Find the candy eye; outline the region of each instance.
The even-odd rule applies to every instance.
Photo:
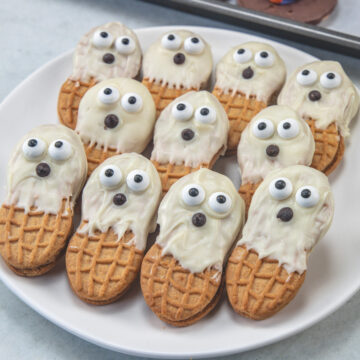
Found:
[[[274,57],[272,53],[267,51],[260,51],[255,54],[255,58],[254,59],[256,64],[261,67],[271,67],[274,63]]]
[[[204,201],[205,197],[205,192],[201,186],[194,184],[188,184],[182,191],[182,198],[185,204],[191,206],[199,205],[200,204]]]
[[[195,37],[190,37],[186,39],[184,43],[184,47],[185,51],[189,54],[195,54],[193,55],[201,54],[203,51],[205,47],[205,46],[202,40],[198,37],[194,36]]]
[[[320,82],[323,87],[327,89],[332,89],[337,87],[340,86],[340,85],[342,81],[341,77],[338,73],[334,72],[327,72],[323,74],[322,74],[320,78]]]
[[[298,83],[303,86],[309,86],[313,84],[317,81],[317,74],[315,71],[308,69],[304,69],[298,73],[296,78]]]
[[[25,157],[29,159],[33,159],[37,158],[43,154],[45,150],[46,146],[44,142],[41,140],[37,138],[30,138],[23,143],[22,150]]]
[[[296,201],[301,207],[308,208],[315,206],[319,201],[319,193],[317,189],[315,187],[311,186],[306,186],[299,188],[296,194]]]
[[[280,137],[286,139],[290,139],[296,137],[299,133],[299,125],[297,121],[297,120],[289,118],[290,119],[285,119],[280,122],[277,127],[277,131]]]
[[[128,112],[132,113],[140,111],[142,109],[143,103],[142,99],[138,94],[134,93],[127,93],[122,97],[121,102],[122,107]]]
[[[287,198],[292,194],[293,188],[292,184],[289,179],[284,177],[285,178],[278,178],[272,181],[269,186],[269,192],[272,197],[277,200],[283,200]]]
[[[208,202],[211,209],[217,213],[225,213],[230,210],[232,203],[231,198],[226,193],[220,192],[216,192],[211,195]]]
[[[216,111],[211,107],[207,106],[203,106],[203,107],[198,108],[195,113],[195,120],[201,123],[206,124],[211,124],[215,122],[216,120]]]
[[[103,167],[100,172],[100,181],[102,185],[108,188],[112,188],[115,187],[121,182],[122,176],[121,170],[116,166],[114,165],[109,165],[104,167]]]
[[[252,131],[255,137],[262,139],[266,139],[272,136],[274,132],[274,126],[272,122],[270,120],[266,119],[258,119],[253,126]]]
[[[72,147],[68,141],[61,139],[57,139],[50,144],[48,152],[51,158],[58,161],[62,161],[67,159],[71,156],[72,152]]]
[[[192,116],[193,112],[193,107],[190,103],[183,101],[176,104],[172,107],[172,115],[176,120],[183,121],[189,120]]]
[[[241,64],[244,63],[245,63],[251,60],[253,55],[251,51],[247,49],[241,48],[234,52],[233,57],[236,62]]]
[[[134,40],[131,38],[127,36],[123,36],[116,39],[115,46],[116,50],[121,54],[126,55],[128,55],[134,52],[136,48],[136,44]]]
[[[162,38],[161,43],[164,48],[170,50],[177,50],[180,48],[181,44],[181,38],[175,34],[171,34],[173,33],[165,35]]]
[[[96,31],[93,36],[92,42],[95,47],[100,49],[110,47],[113,41],[113,38],[111,34],[106,31],[98,30],[100,31]]]
[[[101,102],[105,104],[110,104],[114,103],[119,100],[120,95],[118,89],[117,89],[114,87],[108,86],[110,87],[105,87],[101,89],[98,93],[98,98],[100,101]]]
[[[141,170],[132,170],[128,175],[126,180],[127,184],[128,187],[132,190],[136,192],[144,191],[149,185],[150,181],[149,177],[147,173]]]

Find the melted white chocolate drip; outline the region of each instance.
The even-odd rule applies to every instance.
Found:
[[[237,152],[239,165],[241,170],[242,180],[242,184],[251,183],[256,183],[262,180],[270,171],[292,165],[310,165],[315,151],[315,143],[310,129],[306,122],[299,117],[295,111],[286,106],[270,106],[259,113],[253,118],[242,133]],[[287,139],[280,137],[277,128],[278,124],[282,121],[289,118],[296,120],[299,126],[299,132],[297,136],[293,138]],[[259,119],[266,119],[271,121],[274,126],[274,134],[266,139],[262,139],[255,136],[253,132],[253,127]],[[280,150],[278,156],[274,157],[267,156],[266,149],[270,145],[277,145]]]
[[[5,203],[22,208],[24,208],[27,213],[33,205],[38,208],[38,210],[53,214],[57,214],[60,210],[63,198],[68,200],[68,206],[72,209],[86,179],[87,169],[87,161],[83,146],[80,139],[75,132],[62,125],[43,125],[35,128],[24,136],[17,145],[8,164],[7,191],[7,195]],[[71,146],[71,155],[67,160],[59,161],[52,158],[49,154],[48,149],[50,144],[54,141],[59,139],[68,141]],[[46,146],[44,153],[36,159],[30,160],[24,156],[22,148],[24,143],[28,140],[34,138],[42,140]],[[36,168],[39,163],[47,163],[51,170],[49,175],[45,177],[39,177],[36,172]]]
[[[231,181],[225,176],[207,169],[201,169],[180,179],[170,188],[160,205],[158,213],[158,222],[160,226],[160,232],[156,241],[163,249],[163,254],[170,254],[179,261],[182,267],[194,273],[201,272],[208,268],[213,267],[220,271],[225,257],[241,228],[244,222],[244,203]],[[186,205],[182,198],[182,191],[188,184],[198,184],[205,190],[205,199],[201,204],[194,206]],[[230,197],[232,204],[230,209],[226,213],[220,214],[211,209],[209,205],[209,199],[212,194],[219,191],[225,193]],[[192,215],[198,212],[205,214],[206,218],[206,224],[200,227],[195,227],[192,223]]]
[[[290,273],[294,272],[303,273],[307,268],[307,257],[309,253],[319,240],[325,235],[331,224],[334,210],[333,197],[327,177],[322,173],[312,168],[300,165],[297,165],[274,171],[267,175],[254,194],[249,210],[248,218],[238,245],[245,245],[249,249],[253,249],[258,253],[260,258],[268,257],[276,260]],[[269,192],[269,185],[275,179],[285,177],[291,181],[293,188],[292,194],[287,199],[279,201],[273,198]],[[296,202],[295,195],[297,190],[304,186],[313,186],[318,190],[320,197],[318,203],[313,207],[308,208],[302,207]],[[293,218],[287,222],[282,221],[276,217],[280,209],[289,206],[293,211]]]
[[[278,104],[283,105],[288,105],[297,111],[301,117],[305,119],[310,118],[314,119],[316,127],[320,129],[326,129],[331,123],[335,122],[344,137],[350,135],[349,124],[356,114],[359,108],[359,93],[338,62],[332,61],[317,61],[312,63],[304,65],[297,69],[288,79],[278,98]],[[331,72],[335,72],[341,76],[341,82],[340,86],[331,89],[323,87],[319,81],[321,75],[327,72]],[[317,76],[317,80],[314,84],[305,86],[300,84],[296,79],[297,75],[305,69],[316,71]],[[321,94],[321,99],[318,101],[310,101],[308,96],[309,92],[317,89]]]

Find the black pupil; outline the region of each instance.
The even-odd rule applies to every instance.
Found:
[[[136,97],[134,96],[130,96],[128,100],[129,104],[135,104],[136,102]]]
[[[310,197],[311,195],[311,191],[309,189],[305,189],[301,191],[301,196],[306,199]]]
[[[136,174],[134,177],[134,181],[137,183],[139,183],[143,181],[143,176],[139,174]]]
[[[129,40],[128,38],[123,38],[122,40],[122,44],[127,45],[128,45],[130,41]]]
[[[285,188],[286,186],[286,185],[285,181],[281,180],[279,180],[275,182],[275,188],[279,190],[281,190]]]
[[[258,125],[258,129],[261,130],[265,130],[266,128],[266,123],[264,122],[260,122]]]
[[[260,56],[263,58],[267,58],[268,57],[268,53],[265,51],[264,51],[260,53]]]
[[[171,41],[175,39],[175,36],[172,34],[171,33],[168,37],[168,41],[169,40]]]
[[[198,43],[199,43],[199,39],[197,37],[193,37],[192,39],[191,37],[191,42],[195,44]]]
[[[240,54],[240,55],[245,53],[245,49],[242,48],[238,50],[237,53]]]
[[[105,172],[105,176],[108,177],[112,177],[114,174],[114,170],[112,169],[107,169]]]
[[[106,32],[101,32],[100,35],[102,38],[107,38],[108,37],[108,33]]]
[[[31,147],[35,147],[38,143],[39,142],[35,139],[30,139],[28,142],[28,146]]]
[[[63,144],[63,142],[61,141],[56,141],[55,144],[56,149],[57,148],[61,148]]]
[[[209,109],[207,108],[203,108],[200,110],[200,114],[204,116],[208,115],[209,113]]]
[[[310,74],[310,71],[306,69],[302,71],[302,75],[305,75],[306,76]]]
[[[291,126],[292,125],[288,122],[286,122],[283,124],[283,128],[286,130],[290,128]]]
[[[217,202],[221,204],[224,204],[226,201],[226,197],[223,195],[218,195],[216,198]]]
[[[185,104],[181,103],[177,105],[177,110],[181,111],[185,110],[186,107]]]
[[[192,188],[188,191],[190,192],[188,192],[191,197],[195,197],[199,195],[199,190],[195,188]]]
[[[328,73],[327,76],[327,78],[331,80],[335,78],[335,74],[333,73]]]
[[[108,95],[112,94],[112,90],[110,88],[106,88],[104,91],[105,96],[106,95]]]

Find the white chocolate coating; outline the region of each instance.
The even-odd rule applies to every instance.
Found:
[[[242,184],[251,183],[256,183],[262,180],[270,171],[292,165],[310,165],[315,151],[315,143],[310,129],[307,123],[297,115],[295,111],[286,106],[270,106],[259,113],[252,119],[242,133],[237,152],[239,166],[240,166],[242,178]],[[277,130],[277,126],[281,121],[289,118],[296,120],[299,127],[299,132],[296,137],[287,139],[280,137]],[[266,119],[271,121],[274,125],[274,134],[270,137],[266,139],[257,138],[253,133],[253,127],[259,119]],[[277,157],[269,157],[266,153],[266,148],[270,145],[277,145],[280,151]]]
[[[297,272],[301,274],[307,267],[307,256],[314,246],[325,234],[329,228],[332,221],[334,209],[333,197],[327,177],[322,173],[312,168],[300,165],[297,165],[274,171],[267,175],[254,194],[249,210],[248,219],[243,230],[243,235],[237,245],[245,245],[249,249],[253,249],[258,253],[260,258],[268,257],[279,261],[279,264],[284,266],[288,273]],[[286,199],[280,201],[273,198],[269,192],[269,185],[275,179],[285,177],[291,181],[293,188],[292,194]],[[306,208],[300,206],[296,201],[296,191],[303,186],[314,186],[318,191],[320,196],[317,204],[313,207]],[[285,207],[290,207],[293,211],[293,218],[286,223],[277,218],[278,211]]]
[[[118,22],[111,22],[92,29],[82,37],[76,48],[73,59],[73,71],[70,79],[74,80],[89,81],[90,78],[94,78],[96,81],[100,81],[111,78],[118,77],[125,77],[134,78],[139,72],[141,66],[142,52],[137,36],[133,31],[122,24]],[[129,37],[134,41],[136,46],[134,51],[130,54],[122,54],[117,51],[115,45],[116,39],[123,36]],[[93,40],[94,34],[99,31],[107,31],[112,37],[112,41],[110,45],[105,47],[99,48],[93,44]],[[114,54],[115,60],[112,64],[108,64],[103,61],[104,54]]]
[[[131,241],[139,250],[145,250],[148,234],[149,232],[153,231],[154,219],[161,195],[161,185],[158,173],[150,161],[141,155],[133,153],[114,156],[109,158],[100,165],[91,175],[83,191],[82,204],[82,220],[86,220],[89,222],[79,230],[82,232],[88,232],[92,234],[97,230],[105,233],[111,227],[120,240],[127,230],[133,231],[134,236]],[[114,188],[109,189],[103,186],[99,179],[99,175],[102,169],[110,165],[115,165],[121,170],[122,176],[121,182]],[[142,170],[147,174],[150,180],[148,187],[144,191],[136,192],[132,190],[127,186],[126,177],[132,170]],[[116,193],[121,193],[125,195],[127,199],[125,204],[118,206],[113,203],[113,198]]]
[[[227,116],[222,106],[216,98],[210,93],[206,91],[195,92],[191,91],[179,97],[169,104],[163,111],[155,124],[154,141],[154,148],[150,159],[163,163],[169,163],[178,165],[182,164],[195,168],[204,163],[208,164],[219,150],[223,148],[223,154],[226,148],[229,124]],[[172,113],[173,106],[182,101],[186,101],[192,105],[194,110],[192,117],[186,121],[176,120]],[[210,124],[201,123],[195,120],[195,110],[203,106],[208,106],[213,108],[216,113],[216,119],[214,123]],[[184,129],[190,129],[194,131],[195,135],[193,139],[189,141],[183,140],[181,134]]]
[[[103,81],[88,90],[85,94],[80,102],[77,123],[75,131],[79,134],[83,142],[91,145],[96,144],[97,149],[103,147],[105,151],[109,148],[116,149],[118,153],[135,152],[142,152],[151,140],[155,119],[156,110],[152,96],[146,87],[136,80],[125,78],[116,78]],[[136,93],[142,98],[142,108],[136,112],[129,112],[125,110],[121,102],[121,97],[127,93]],[[107,104],[102,103],[98,98],[98,94],[100,90],[109,86],[117,89],[120,96],[116,102]],[[115,114],[119,120],[119,124],[114,128],[107,128],[104,123],[105,117],[110,114]]]
[[[246,97],[255,96],[258,101],[262,101],[266,104],[269,103],[273,94],[279,91],[285,82],[286,74],[286,68],[284,62],[275,49],[271,45],[257,42],[249,42],[237,46],[229,50],[216,66],[216,82],[215,86],[220,88],[225,93],[235,94],[237,92],[242,92]],[[256,64],[255,59],[255,54],[262,51],[266,51],[272,54],[275,62],[269,67],[262,67]],[[234,59],[233,54],[239,49],[246,49],[252,51],[252,56],[247,62],[241,63],[237,63]],[[250,66],[254,73],[253,77],[249,79],[245,79],[242,75],[243,71]]]
[[[38,209],[47,213],[56,214],[59,212],[63,198],[68,200],[68,206],[72,209],[77,198],[86,180],[87,168],[87,161],[83,146],[80,139],[74,131],[62,125],[43,125],[33,129],[22,138],[17,145],[8,164],[7,191],[7,196],[5,202],[10,205],[13,204],[24,209],[27,213],[32,206],[36,206]],[[56,160],[49,155],[48,148],[52,142],[60,139],[65,140],[71,144],[71,154],[68,159],[61,161]],[[46,145],[44,153],[35,159],[30,160],[25,157],[22,149],[24,142],[32,138],[36,138],[42,140]],[[51,171],[49,175],[45,177],[39,177],[36,173],[36,168],[39,163],[47,163],[50,167]]]
[[[200,89],[206,86],[212,71],[213,61],[210,47],[201,36],[185,30],[176,30],[165,34],[151,45],[144,55],[143,64],[143,76],[151,81],[155,81],[157,83],[168,84],[169,87],[184,88],[191,88]],[[184,46],[184,41],[190,37],[196,37],[202,40],[205,45],[203,52],[200,54],[191,54],[185,51]],[[181,38],[181,44],[178,50],[170,50],[163,47],[161,40],[167,34],[175,34]],[[185,55],[185,62],[180,65],[175,64],[173,60],[174,55],[180,52]]]
[[[172,186],[161,202],[158,213],[158,223],[160,227],[160,232],[156,241],[163,249],[163,254],[170,254],[179,261],[182,266],[194,273],[201,272],[210,267],[214,267],[220,271],[225,257],[244,223],[244,203],[231,181],[225,176],[207,169],[201,169],[180,179]],[[182,191],[188,184],[198,184],[205,190],[205,199],[201,204],[193,206],[186,205],[182,199]],[[228,211],[220,214],[211,209],[209,205],[209,199],[212,194],[220,191],[224,192],[230,197],[232,204]],[[192,223],[192,215],[198,212],[205,214],[206,218],[206,224],[200,227],[195,227]]]
[[[333,61],[318,61],[304,65],[297,69],[288,79],[278,98],[278,104],[283,105],[288,105],[297,111],[301,117],[305,119],[310,118],[314,119],[316,127],[320,129],[326,129],[332,122],[336,123],[343,137],[350,135],[349,124],[356,114],[359,108],[359,95],[357,90],[344,71],[340,63]],[[341,76],[341,85],[335,88],[326,88],[320,84],[320,79],[321,75],[327,72],[333,71],[337,73]],[[305,86],[300,84],[296,78],[299,72],[307,69],[317,72],[317,80],[314,84]],[[308,95],[311,90],[318,90],[321,94],[321,99],[318,101],[310,101]]]

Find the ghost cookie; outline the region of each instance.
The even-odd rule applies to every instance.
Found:
[[[151,140],[155,119],[155,106],[151,94],[145,86],[136,80],[125,78],[113,78],[115,79],[104,80],[87,91],[81,101],[79,106],[78,119],[75,130],[80,136],[84,144],[88,162],[88,170],[89,174],[101,163],[107,158],[116,154],[134,152],[141,153]]]
[[[82,199],[82,216],[81,223],[69,243],[66,254],[66,267],[71,287],[77,296],[84,301],[96,305],[108,304],[115,301],[126,291],[137,276],[143,257],[149,232],[155,231],[156,221],[156,211],[161,197],[161,184],[156,170],[148,159],[138,154],[132,153],[114,156],[108,159],[92,173],[84,189]]]
[[[234,310],[241,315],[253,319],[260,320],[270,317],[287,305],[295,296],[304,281],[306,272],[308,255],[319,240],[324,236],[331,224],[334,210],[333,197],[327,177],[322,173],[312,168],[300,165],[295,165],[283,169],[275,170],[268,174],[255,192],[250,206],[248,218],[241,237],[229,259],[226,271],[226,283],[228,298]]]
[[[310,128],[304,120],[299,117],[295,111],[286,106],[278,106],[274,105],[264,109],[254,117],[246,127],[242,134],[238,148],[238,162],[240,167],[242,178],[242,184],[239,191],[245,202],[247,210],[249,207],[252,196],[258,186],[263,179],[270,171],[293,165],[304,165],[309,166],[312,161],[315,149],[315,143]]]
[[[191,91],[183,95],[168,105],[161,114],[155,125],[154,140],[154,147],[151,155],[151,159],[159,173],[162,183],[163,192],[167,192],[172,184],[183,176],[197,170],[201,167],[211,168],[218,157],[224,153],[226,149],[228,126],[227,115],[218,100],[210,93],[206,91],[195,92]]]
[[[141,65],[142,53],[138,38],[134,32],[119,22],[111,22],[94,28],[84,35],[76,47],[73,59],[73,70],[71,75],[61,87],[58,99],[58,113],[60,122],[69,127],[75,129],[77,120],[79,103],[81,99],[89,88],[102,80],[119,77],[135,78],[139,72]]]
[[[344,151],[344,138],[350,134],[349,129],[349,124],[356,114],[359,108],[359,94],[339,63],[334,61],[318,61],[302,66],[293,73],[289,78],[279,96],[277,104],[290,106],[298,112],[300,116],[308,122],[312,130],[316,145],[314,158],[311,166],[329,175],[335,169],[343,157]]]
[[[199,320],[212,310],[217,303],[221,294],[222,286],[222,274],[224,260],[234,240],[241,229],[244,221],[244,203],[230,180],[225,176],[207,169],[201,169],[196,172],[185,176],[176,183],[165,196],[160,205],[158,213],[158,222],[160,226],[160,232],[155,243],[146,254],[142,263],[140,281],[143,294],[147,304],[154,313],[162,320],[174,326],[187,326]]]
[[[8,165],[7,190],[6,199],[0,210],[0,252],[7,265],[17,274],[23,276],[35,276],[43,274],[51,269],[64,248],[72,226],[74,204],[86,179],[87,165],[85,153],[79,137],[71,130],[61,125],[43,125],[34,129],[24,136],[16,147]]]
[[[154,99],[158,116],[165,107],[176,98],[188,91],[195,90],[205,89],[208,85],[210,78],[213,64],[211,51],[210,47],[204,39],[198,35],[188,31],[182,30],[176,30],[165,34],[148,48],[144,56],[143,65],[143,82],[149,89]]]
[[[230,127],[228,139],[228,147],[227,154],[231,155],[235,154],[240,139],[241,133],[252,118],[260,111],[267,106],[275,103],[277,95],[285,82],[286,74],[286,70],[284,62],[274,48],[268,44],[255,42],[249,42],[232,48],[220,61],[217,65],[216,70],[216,81],[213,93],[223,105],[229,117]]]

